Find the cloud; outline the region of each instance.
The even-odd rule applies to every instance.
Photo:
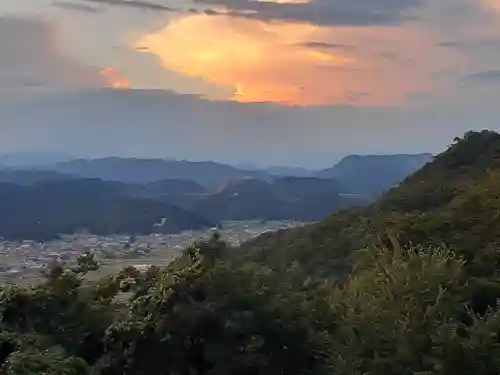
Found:
[[[498,0],[483,0],[483,3],[484,1],[486,7],[491,9],[500,13],[500,1]]]
[[[469,45],[463,41],[443,41],[436,44],[440,47],[454,49],[460,50],[465,48]]]
[[[101,76],[103,77],[107,87],[117,89],[121,89],[130,88],[131,84],[128,78],[125,77],[118,72],[116,68],[112,67],[105,67],[100,72]]]
[[[173,21],[164,29],[155,34],[144,37],[138,43],[142,51],[148,51],[158,56],[165,67],[185,75],[202,78],[223,87],[231,87],[234,93],[233,99],[244,102],[266,101],[295,104],[314,104],[328,102],[335,102],[337,93],[331,91],[325,92],[311,85],[310,81],[321,77],[325,79],[329,68],[348,68],[351,60],[349,56],[299,45],[301,41],[306,41],[317,29],[311,25],[301,24],[266,24],[250,20],[197,15],[186,17]]]
[[[357,26],[390,25],[399,24],[403,21],[412,18],[403,11],[423,5],[425,0],[358,0],[354,1],[336,0],[282,1],[234,0],[194,0],[200,4],[223,6],[231,15],[262,20],[281,20],[307,22],[318,25]]]
[[[426,0],[357,0],[353,1],[337,0],[192,0],[199,6],[206,6],[203,12],[209,16],[228,15],[266,21],[276,20],[287,21],[306,22],[318,25],[357,26],[390,25],[399,24],[404,21],[414,19],[404,11],[419,7],[424,4]],[[167,0],[159,0],[155,2],[146,0],[79,0],[82,1],[117,6],[129,7],[159,11],[182,11],[169,5]],[[187,13],[197,13],[198,9],[192,8]]]
[[[102,80],[97,71],[78,62],[62,54],[57,45],[57,31],[54,25],[46,21],[24,18],[0,18],[0,92],[11,94],[15,93],[24,95],[29,93],[90,87],[100,87]]]
[[[351,45],[335,43],[321,42],[310,41],[308,42],[303,43],[300,45],[304,47],[315,48],[325,50],[338,50],[351,51],[357,48],[353,45]]]
[[[137,0],[81,0],[83,1],[95,3],[99,3],[108,5],[126,7],[130,7],[139,9],[143,9],[155,11],[165,11],[172,12],[177,10],[172,7],[153,2]]]
[[[66,1],[53,1],[51,4],[58,7],[65,9],[82,12],[87,13],[100,13],[103,11],[102,10],[96,7],[89,5],[81,3],[72,2]]]
[[[484,38],[476,38],[475,37],[473,41],[455,40],[438,42],[438,47],[450,48],[462,51],[463,52],[474,50],[490,48],[499,49],[500,47],[500,37],[488,37]]]
[[[411,27],[402,28],[317,26],[302,22],[270,22],[227,16],[212,17],[202,14],[182,16],[171,21],[164,28],[140,38],[135,45],[138,50],[156,55],[164,68],[186,76],[200,78],[212,84],[232,90],[232,100],[243,102],[271,102],[298,105],[354,104],[361,105],[393,105],[405,100],[407,95],[415,91],[430,91],[434,86],[432,75],[444,63],[449,64],[446,54],[433,44],[432,36],[419,29]],[[429,55],[444,57],[429,59]]]
[[[0,96],[12,98],[24,98],[33,95],[97,88],[112,85],[113,81],[124,81],[113,70],[106,70],[106,74],[102,74],[99,68],[90,66],[73,57],[68,56],[60,50],[58,30],[53,23],[39,19],[27,18],[14,18],[0,17]]]
[[[472,73],[465,77],[465,84],[483,84],[496,83],[494,84],[500,83],[500,70],[495,69],[493,70],[489,70]]]

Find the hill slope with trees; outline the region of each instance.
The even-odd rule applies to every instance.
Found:
[[[145,234],[155,232],[170,233],[188,229],[196,229],[214,225],[214,223],[200,216],[159,200],[132,197],[129,193],[130,186],[120,183],[106,182],[96,179],[76,180],[46,181],[26,186],[4,183],[0,183],[0,236],[9,239],[31,239],[44,240],[51,239],[60,234],[73,233],[79,230],[87,230],[96,234]],[[161,223],[163,218],[167,220],[160,226],[155,224]]]
[[[441,245],[445,243],[472,262],[470,265],[488,263],[495,268],[498,257],[496,253],[500,244],[500,201],[498,191],[500,184],[500,135],[489,131],[471,132],[459,139],[447,150],[367,208],[338,212],[322,222],[294,230],[266,234],[243,246],[243,252],[251,259],[273,267],[289,267],[298,263],[309,272],[323,276],[339,274],[349,269],[346,265],[352,252],[369,245],[382,245],[380,236],[389,230],[405,243]]]
[[[269,182],[257,179],[246,179],[231,181],[215,193],[188,197],[184,201],[182,207],[216,221],[260,219],[267,220],[283,220],[314,221],[326,218],[332,212],[339,209],[365,203],[361,198],[342,195],[345,190],[334,180],[314,178],[281,177]]]

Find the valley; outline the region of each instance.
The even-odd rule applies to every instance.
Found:
[[[101,264],[100,271],[91,275],[93,279],[98,279],[104,276],[115,274],[125,267],[132,266],[140,268],[151,266],[163,267],[182,254],[183,250],[193,245],[198,241],[208,240],[213,233],[217,232],[221,234],[222,239],[232,246],[237,247],[243,243],[267,232],[293,228],[301,226],[306,224],[293,221],[234,221],[220,223],[217,228],[209,228],[201,230],[188,230],[173,234],[157,234],[133,236],[120,235],[106,236],[100,236],[87,233],[81,233],[70,235],[63,235],[59,238],[42,243],[30,240],[8,241],[0,241],[0,284],[9,283],[28,285],[35,283],[39,280],[43,270],[55,264],[73,265],[77,257],[87,251],[93,252]]]

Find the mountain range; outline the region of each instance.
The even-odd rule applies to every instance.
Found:
[[[224,220],[248,220],[252,219],[314,221],[327,217],[331,212],[348,207],[366,205],[382,192],[389,189],[431,159],[431,154],[415,155],[359,156],[346,158],[333,168],[321,171],[311,171],[308,177],[303,169],[281,169],[282,173],[295,171],[299,176],[283,176],[275,170],[243,170],[227,165],[211,162],[196,162],[155,159],[129,159],[125,158],[79,159],[38,166],[6,167],[0,170],[0,205],[3,209],[0,215],[0,237],[52,237],[58,234],[83,229],[103,234],[116,233],[148,233],[153,231],[172,232],[212,225]],[[159,228],[153,224],[167,218],[165,226]]]
[[[143,184],[168,179],[190,180],[206,187],[215,187],[229,180],[252,177],[257,178],[264,178],[269,177],[266,173],[259,171],[244,171],[228,165],[212,162],[174,161],[176,160],[125,158],[112,157],[97,159],[78,159],[49,165],[42,167],[45,169],[86,178],[99,178],[104,180]]]

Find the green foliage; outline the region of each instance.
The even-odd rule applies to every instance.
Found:
[[[73,357],[67,357],[62,349],[57,347],[45,350],[39,350],[31,348],[21,351],[14,352],[5,362],[2,369],[2,373],[6,375],[88,375],[88,366],[82,359]]]
[[[447,250],[428,248],[395,249],[390,251],[384,247],[363,252],[352,277],[340,291],[336,310],[340,320],[340,330],[337,334],[336,351],[333,356],[334,372],[340,374],[395,374],[434,373],[435,367],[447,360],[434,353],[450,343],[437,341],[435,334],[448,325],[454,325],[464,310],[462,291],[465,286],[463,278],[463,262]]]
[[[100,282],[93,289],[83,284],[83,278],[84,272],[74,272],[74,270],[66,270],[59,266],[46,272],[46,280],[39,285],[28,288],[5,286],[0,291],[0,316],[1,326],[9,330],[17,332],[22,335],[33,333],[47,338],[47,342],[56,345],[62,345],[69,354],[88,360],[93,360],[100,356],[103,348],[102,339],[107,328],[114,318],[113,307],[109,302],[109,296],[103,295]],[[81,264],[94,265],[90,268],[95,269],[95,259],[86,253],[81,259]]]
[[[322,373],[326,371],[324,355],[327,349],[327,337],[311,327],[311,318],[314,314],[301,294],[288,289],[270,273],[255,267],[233,268],[229,263],[213,260],[213,245],[214,239],[200,248],[191,248],[178,263],[164,271],[156,281],[149,286],[147,293],[134,297],[130,303],[130,312],[126,319],[117,322],[109,329],[108,344],[113,350],[114,366],[113,373],[148,374],[183,373],[206,374],[233,374],[288,373],[293,374]],[[202,255],[209,248],[208,254]]]

